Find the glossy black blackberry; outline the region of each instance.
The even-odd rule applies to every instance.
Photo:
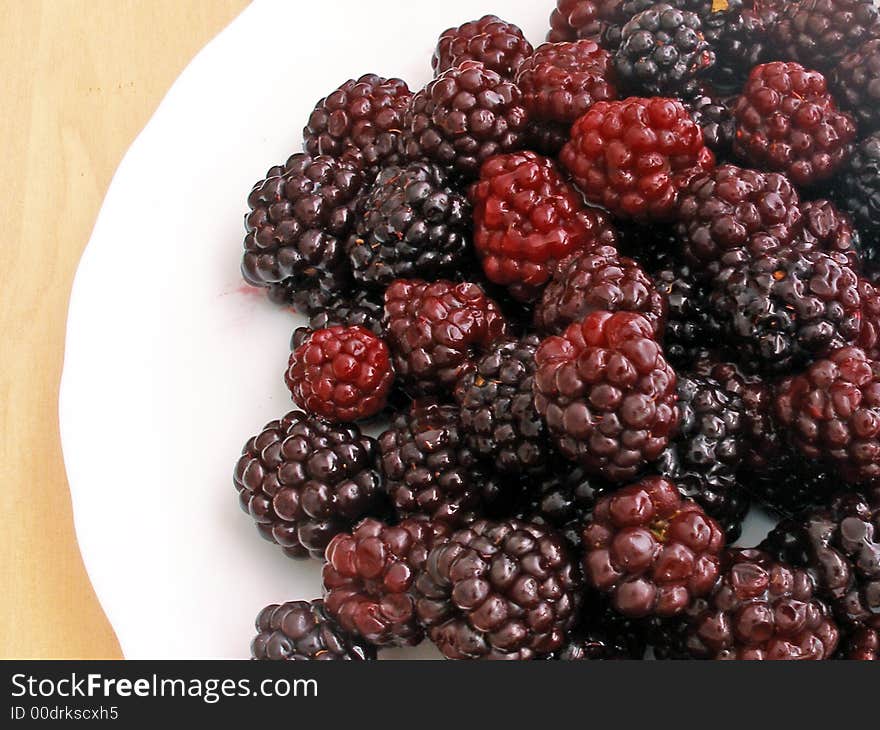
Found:
[[[536,335],[530,335],[519,340],[502,340],[495,343],[459,381],[454,390],[454,397],[460,408],[461,425],[469,445],[480,456],[491,461],[499,472],[513,475],[543,472],[546,465],[549,445],[543,421],[534,407],[532,393],[535,368],[534,356],[541,339]]]
[[[268,423],[261,432],[246,443],[234,471],[233,479],[242,510],[251,515],[261,536],[279,545],[291,557],[323,557],[324,550],[332,538],[366,516],[384,517],[388,510],[376,461],[376,440],[362,434],[356,425],[335,423],[298,411],[292,411],[281,419]]]
[[[732,99],[708,95],[703,93],[688,101],[687,106],[692,118],[702,129],[705,144],[714,152],[718,160],[729,159],[732,154],[733,143],[736,131],[736,127],[732,111]]]
[[[772,53],[769,37],[769,31],[772,25],[760,11],[761,0],[725,0],[713,3],[710,12],[702,15],[704,36],[716,53],[716,62],[710,74],[711,84],[734,94],[739,91],[752,68],[767,59]]]
[[[622,29],[620,46],[613,57],[619,82],[635,94],[658,96],[674,95],[687,98],[695,95],[699,88],[699,79],[710,71],[715,63],[715,54],[705,39],[702,22],[697,14],[660,3],[634,16]]]
[[[626,617],[614,610],[605,597],[594,592],[590,592],[584,597],[578,623],[568,636],[566,644],[548,658],[560,661],[607,660],[643,660],[647,649],[646,633],[641,622]]]
[[[328,615],[321,599],[309,601],[294,601],[266,606],[258,615],[255,622],[257,633],[251,644],[251,657],[256,660],[373,660],[377,657],[375,647],[345,632]]]
[[[331,293],[320,290],[301,290],[293,293],[292,297],[294,309],[308,317],[308,325],[296,329],[291,340],[291,350],[296,349],[302,342],[304,337],[311,331],[337,326],[361,326],[379,336],[383,335],[383,324],[384,304],[380,293],[361,290],[350,296],[344,293]]]
[[[327,156],[311,157],[305,154],[294,154],[284,165],[271,168],[264,179],[255,185],[248,198],[250,213],[245,217],[246,233],[241,269],[244,278],[250,285],[268,288],[272,299],[279,302],[288,301],[294,290],[321,288],[331,292],[343,290],[351,277],[343,247],[354,223],[353,204],[363,185],[363,175],[354,167]]]
[[[864,245],[868,259],[877,258],[875,241],[880,233],[880,132],[875,132],[864,139],[857,147],[848,165],[837,177],[836,195],[839,204],[853,216],[855,224],[865,238]]]

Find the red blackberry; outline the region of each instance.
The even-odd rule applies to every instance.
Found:
[[[836,99],[841,107],[852,113],[858,123],[861,135],[880,130],[880,38],[872,38],[844,57],[831,74],[830,83]]]
[[[441,523],[433,523],[426,520],[407,519],[392,527],[373,519],[365,519],[349,533],[339,533],[328,545],[322,574],[327,611],[344,629],[378,646],[405,646],[418,644],[424,638],[415,613],[415,601],[411,590],[432,546],[446,538],[449,530]]]
[[[868,359],[863,350],[852,346],[834,351],[827,358],[816,360],[804,374],[787,378],[778,386],[775,405],[777,417],[798,449],[811,459],[825,461],[849,482],[859,484],[872,483],[880,479],[880,363]]]
[[[654,96],[674,95],[684,97],[694,96],[699,88],[699,78],[709,72],[715,64],[715,54],[705,39],[702,22],[697,14],[661,2],[637,14],[624,25],[621,32],[621,43],[614,56],[614,64],[620,83],[637,93]]]
[[[633,477],[648,463],[656,459],[668,444],[678,420],[675,389],[676,375],[666,361],[648,320],[636,313],[598,311],[590,314],[581,322],[570,325],[564,335],[545,338],[536,354],[537,368],[534,385],[535,404],[558,448],[565,457],[581,463],[593,472],[613,481],[624,481]]]
[[[427,159],[453,171],[465,179],[476,179],[481,164],[493,155],[517,150],[523,146],[528,119],[522,101],[522,94],[514,83],[475,61],[467,61],[445,71],[412,97],[404,119],[402,150],[410,160]]]
[[[680,102],[671,99],[655,98],[648,99],[630,98],[620,102],[598,102],[573,125],[571,139],[562,150],[560,159],[588,200],[603,206],[619,217],[641,220],[664,220],[673,215],[679,191],[695,171],[711,169],[714,165],[712,153],[704,145],[701,131]]]
[[[534,321],[538,329],[547,334],[562,334],[569,325],[582,319],[591,312],[599,310],[636,312],[642,314],[652,325],[655,335],[662,336],[666,315],[666,302],[649,277],[637,262],[627,257],[618,256],[616,249],[610,246],[600,246],[575,253],[562,261],[535,308]]]
[[[429,553],[424,570],[416,580],[417,612],[430,638],[445,656],[452,659],[529,659],[545,657],[562,648],[577,615],[578,593],[575,573],[561,538],[541,526],[513,520],[498,522],[481,520],[456,533]]]
[[[808,70],[796,63],[773,62],[755,67],[734,107],[737,130],[734,146],[735,153],[747,162],[764,169],[786,173],[795,184],[806,187],[828,180],[840,169],[852,153],[857,131],[852,117],[839,111],[827,90],[826,80],[820,73]]]
[[[487,278],[494,283],[508,286],[512,296],[522,301],[534,300],[556,269],[559,261],[570,253],[605,243],[611,245],[617,240],[604,212],[584,207],[580,195],[561,175],[552,161],[529,151],[492,157],[483,164],[479,181],[471,188],[471,198],[474,204],[474,244]]]
[[[866,259],[872,260],[877,258],[877,245],[870,242],[880,234],[880,131],[870,135],[860,142],[848,165],[837,177],[836,196],[842,208],[851,213],[857,226],[868,239],[865,243],[864,254]]]
[[[376,649],[369,644],[345,633],[328,615],[322,600],[318,599],[310,601],[294,601],[266,606],[258,615],[255,622],[257,633],[251,644],[251,657],[257,660],[372,660],[376,659]]]
[[[727,264],[736,261],[743,263],[794,244],[802,229],[802,216],[797,192],[785,176],[774,173],[766,173],[725,164],[713,170],[693,177],[679,198],[677,230],[685,260],[697,268],[697,272],[708,276],[718,272],[722,256]]]
[[[756,550],[729,550],[724,554],[722,575],[704,610],[693,618],[689,630],[688,647],[697,658],[756,660],[828,659],[833,655],[838,641],[838,629],[829,616],[828,608],[814,596],[813,582],[806,572],[774,561],[769,554]]]
[[[413,279],[394,281],[385,292],[385,319],[388,344],[392,352],[395,370],[406,386],[415,394],[428,394],[452,388],[461,376],[473,369],[475,357],[493,342],[506,334],[507,325],[497,304],[487,297],[478,285],[465,282],[458,284],[442,280],[431,283]]]
[[[572,42],[547,43],[540,46],[521,66],[517,76],[517,83],[523,94],[523,103],[532,121],[555,122],[571,124],[598,101],[612,101],[618,99],[612,56],[592,40],[580,40]]]
[[[461,426],[470,447],[482,457],[490,459],[499,472],[514,475],[541,472],[546,464],[548,443],[544,425],[533,404],[532,391],[535,368],[534,354],[541,340],[535,335],[530,335],[518,340],[499,340],[476,362],[473,370],[464,374],[455,387],[454,396],[460,408]]]
[[[610,594],[612,607],[629,617],[673,616],[685,610],[692,600],[709,593],[718,575],[718,555],[724,543],[722,530],[695,502],[682,498],[674,483],[659,477],[647,477],[637,483],[600,498],[583,534],[584,551],[583,568],[587,583],[604,593]]]
[[[436,520],[457,524],[471,521],[476,510],[487,505],[497,498],[497,483],[485,473],[476,453],[468,445],[462,427],[459,409],[455,406],[416,401],[410,410],[398,413],[391,426],[378,437],[381,467],[386,480],[386,488],[399,516],[423,516]]]
[[[880,634],[880,492],[876,488],[871,495],[865,496],[854,493],[837,494],[827,505],[811,509],[779,524],[768,536],[761,547],[776,557],[810,573],[816,583],[818,596],[832,607],[841,630],[849,637],[847,653],[856,654],[871,653],[871,645]]]
[[[326,97],[320,100],[311,114],[307,126],[303,129],[305,151],[312,156],[325,155],[345,161],[363,171],[371,180],[381,168],[397,160],[400,133],[404,113],[412,94],[405,82],[399,79],[386,79],[370,73],[355,80],[348,80]]]
[[[875,0],[802,0],[788,3],[773,29],[774,39],[782,56],[821,70],[831,70],[852,49],[856,48],[864,41],[880,33],[880,11]]]
[[[286,301],[292,290],[322,287],[330,292],[343,289],[350,275],[344,257],[343,244],[353,225],[352,204],[362,185],[362,176],[356,169],[333,158],[324,156],[313,158],[303,154],[294,154],[284,166],[271,167],[265,179],[255,185],[248,198],[250,212],[246,218],[246,234],[241,269],[244,278],[250,285],[268,288],[275,301]]]
[[[557,0],[556,7],[552,12],[549,20],[550,28],[547,37],[548,42],[575,41],[579,39],[601,40],[609,23],[618,22],[622,19],[620,7],[623,0]]]
[[[647,649],[646,635],[637,621],[628,618],[615,611],[603,596],[591,593],[582,600],[581,616],[576,626],[570,633],[564,646],[548,658],[560,661],[606,660],[643,660]]]
[[[357,291],[353,294],[327,292],[319,288],[309,290],[299,290],[293,293],[292,302],[297,311],[308,317],[308,328],[298,328],[306,335],[315,330],[326,329],[335,326],[360,326],[381,337],[383,333],[382,319],[384,312],[382,296],[372,291]],[[290,349],[296,349],[302,341],[302,336],[297,341],[296,332]]]
[[[749,369],[770,373],[783,373],[799,367],[838,348],[854,343],[861,329],[861,299],[857,275],[850,267],[845,256],[817,251],[802,252],[786,248],[778,253],[760,257],[744,265],[737,264],[723,268],[714,281],[710,302],[713,310],[719,318],[729,346],[737,350],[741,364]]]
[[[391,166],[382,170],[372,187],[358,204],[359,217],[354,231],[348,240],[347,249],[354,278],[366,285],[384,287],[396,278],[435,277],[457,270],[466,261],[471,225],[471,207],[466,197],[448,185],[446,176],[438,166],[425,162],[414,162],[405,167]]]
[[[736,129],[732,108],[734,99],[730,99],[708,94],[704,91],[687,103],[687,107],[693,120],[702,130],[705,145],[711,149],[718,159],[730,158]]]
[[[394,380],[394,374],[388,349],[383,341],[362,327],[337,326],[312,332],[291,354],[285,380],[295,403],[306,410],[334,421],[353,421],[372,417],[384,408]]]
[[[476,61],[505,78],[513,80],[523,61],[533,53],[533,48],[525,38],[520,28],[493,15],[486,15],[479,20],[468,22],[456,28],[450,28],[441,34],[431,62],[435,76],[466,61]]]
[[[262,537],[281,546],[290,557],[322,557],[325,548],[333,536],[367,515],[382,515],[386,509],[380,474],[376,467],[376,443],[352,424],[336,424],[293,410],[280,420],[269,422],[261,433],[246,442],[234,471],[234,485],[239,495],[241,508],[253,518]]]
[[[746,411],[742,398],[726,390],[721,384],[709,377],[679,373],[677,387],[680,421],[674,442],[660,464],[661,473],[673,481],[683,495],[694,500],[721,526],[728,543],[735,541],[740,535],[742,524],[750,505],[748,495],[738,481],[736,473],[744,458],[747,450]]]

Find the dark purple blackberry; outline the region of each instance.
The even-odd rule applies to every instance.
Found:
[[[616,24],[618,41],[620,25],[625,19],[620,10],[622,0],[557,0],[556,5],[550,16],[550,29],[547,35],[547,41],[552,42],[575,41],[581,39],[599,40],[604,37],[609,24]]]
[[[291,341],[291,350],[295,350],[310,332],[335,326],[360,326],[381,337],[384,331],[382,322],[384,311],[384,306],[381,295],[371,291],[358,291],[351,296],[344,294],[326,292],[322,290],[304,290],[293,293],[293,304],[295,309],[308,317],[308,326],[295,329]]]
[[[491,461],[499,472],[514,475],[543,472],[546,464],[549,445],[544,424],[534,407],[532,393],[535,368],[534,354],[540,342],[538,335],[530,335],[520,340],[499,340],[477,361],[473,370],[466,372],[455,387],[454,396],[460,408],[461,426],[469,446],[482,457]]]
[[[234,471],[234,485],[238,493],[242,510],[251,515],[261,536],[279,545],[290,557],[323,557],[324,550],[334,535],[347,529],[367,515],[382,516],[387,512],[381,478],[376,466],[376,440],[362,434],[356,425],[335,423],[297,411],[291,411],[282,419],[268,423],[261,432],[246,443]]]
[[[697,502],[718,522],[724,531],[728,543],[736,540],[749,507],[748,495],[737,479],[736,472],[747,452],[745,405],[740,397],[727,391],[716,381],[711,378],[678,373],[678,403],[681,419],[674,442],[658,463],[659,471],[673,481],[681,493]]]
[[[257,636],[253,640],[251,646],[251,657],[256,660],[373,660],[377,657],[375,647],[345,632],[328,616],[322,600],[318,599],[310,601],[294,601],[266,606],[257,616],[256,623]]]
[[[753,67],[763,62],[772,52],[769,36],[771,25],[755,5],[760,6],[762,0],[725,0],[721,2],[713,2],[710,12],[702,16],[704,35],[716,54],[716,63],[710,75],[713,85],[731,92],[738,92]]]
[[[824,251],[845,255],[852,270],[861,272],[863,255],[860,233],[855,229],[851,216],[845,212],[841,211],[831,202],[825,199],[819,199],[801,203],[801,210],[804,226],[798,245],[799,249]]]
[[[844,57],[831,73],[830,86],[839,105],[853,114],[859,126],[860,137],[880,129],[880,36],[867,41]]]
[[[438,166],[425,162],[414,162],[406,167],[388,166],[380,173],[372,187],[358,204],[358,222],[348,241],[347,250],[355,280],[371,286],[384,287],[397,278],[438,278],[461,267],[466,258],[472,223],[470,204],[466,197],[448,185],[446,176]]]
[[[449,28],[441,34],[431,62],[435,76],[468,60],[481,62],[489,69],[496,72],[503,77],[513,80],[519,68],[525,60],[532,55],[534,49],[524,36],[520,28],[493,15],[486,15],[480,19],[466,23],[458,27]]]
[[[516,151],[524,145],[528,120],[521,93],[516,85],[475,61],[465,61],[461,65],[448,69],[413,96],[404,119],[402,150],[409,160],[426,159],[451,170],[464,179],[473,180],[478,176],[481,164],[488,158],[496,154]]]
[[[561,649],[577,616],[579,593],[576,572],[561,538],[547,528],[515,520],[497,522],[481,520],[453,534],[449,539],[430,551],[423,572],[416,580],[417,612],[430,638],[445,656],[452,659],[533,659],[546,657]]]
[[[732,99],[709,95],[703,93],[686,103],[693,121],[702,129],[705,144],[715,153],[717,159],[722,160],[730,158],[736,129],[732,111]]]
[[[841,207],[852,214],[856,225],[866,238],[864,249],[866,259],[877,259],[877,244],[871,244],[880,234],[880,132],[875,132],[863,140],[857,147],[848,165],[837,177],[836,196]]]
[[[620,46],[614,55],[614,64],[619,82],[636,94],[659,96],[673,95],[687,98],[695,95],[699,88],[699,79],[710,71],[715,63],[715,54],[705,39],[702,22],[697,14],[659,3],[634,16],[622,29]]]
[[[637,15],[652,8],[659,3],[654,0],[614,0],[616,7],[608,9],[604,14],[608,20],[602,25],[600,40],[602,46],[612,52],[617,50],[621,46],[623,27]],[[694,13],[703,20],[713,8],[713,0],[667,0],[664,4],[669,5],[679,10]]]
[[[457,406],[439,404],[432,401],[416,401],[410,410],[399,413],[391,425],[378,439],[380,461],[386,481],[386,488],[399,517],[422,516],[457,525],[471,521],[476,513],[499,498],[499,483],[485,471],[474,450],[469,446],[462,428],[460,412]]]
[[[569,634],[564,646],[548,658],[560,661],[605,660],[643,660],[647,648],[646,634],[640,622],[627,618],[613,609],[606,598],[591,591],[584,597],[579,620],[576,626]]]
[[[253,286],[266,287],[275,301],[287,301],[294,290],[322,288],[328,291],[343,290],[351,276],[343,248],[354,222],[352,208],[363,182],[361,173],[356,169],[331,157],[321,156],[313,158],[304,154],[294,154],[285,165],[271,168],[264,179],[255,185],[248,198],[250,212],[246,218],[246,234],[241,269],[244,279]]]
[[[570,124],[550,122],[533,122],[528,125],[526,132],[526,147],[548,157],[557,157],[570,138]]]
[[[857,275],[850,267],[845,255],[813,251],[803,252],[789,249],[755,259],[744,265],[724,266],[714,281],[710,301],[712,309],[721,322],[725,338],[730,348],[738,352],[741,364],[748,369],[768,373],[781,373],[802,367],[813,359],[853,343],[859,335],[861,324],[861,301]]]

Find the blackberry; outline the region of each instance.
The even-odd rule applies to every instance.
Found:
[[[386,339],[392,352],[395,371],[413,395],[432,394],[447,388],[451,389],[464,374],[473,369],[475,358],[495,341],[506,334],[507,324],[497,304],[486,296],[478,285],[466,282],[458,284],[443,280],[430,283],[415,279],[394,281],[385,292],[385,311]]]
[[[658,271],[678,263],[677,256],[679,246],[674,227],[671,222],[654,222],[647,224],[631,221],[617,221],[618,242],[617,247],[620,254],[635,260],[652,276]]]
[[[382,320],[384,312],[382,296],[372,291],[358,290],[352,296],[347,293],[332,293],[321,290],[302,290],[293,294],[293,304],[296,310],[308,317],[308,327],[298,328],[292,339],[291,347],[292,351],[301,344],[304,337],[312,331],[337,326],[360,326],[378,336],[382,336],[383,332]]]
[[[799,244],[800,249],[815,249],[844,255],[853,271],[860,271],[862,266],[862,250],[860,233],[854,228],[851,217],[847,213],[840,211],[830,200],[818,199],[800,204],[804,227]]]
[[[637,622],[622,615],[613,609],[605,598],[597,594],[589,593],[584,597],[580,618],[575,628],[570,633],[564,646],[548,658],[561,661],[604,660],[643,660],[647,649],[645,632]]]
[[[291,411],[284,418],[268,423],[261,432],[246,443],[234,471],[233,479],[242,510],[251,515],[261,536],[277,544],[291,557],[322,557],[326,547],[334,535],[347,529],[358,520],[369,515],[381,516],[387,511],[381,477],[376,467],[376,443],[352,424],[335,424],[298,411]]]
[[[579,598],[576,574],[561,538],[544,527],[515,520],[496,522],[480,520],[456,533],[429,553],[424,570],[416,580],[417,612],[430,638],[445,656],[452,659],[532,659],[545,657],[561,649],[576,618]]]
[[[660,471],[675,483],[681,493],[699,503],[709,516],[713,518],[721,525],[728,543],[735,541],[740,535],[742,524],[750,505],[747,494],[737,479],[736,472],[743,460],[747,451],[745,405],[739,396],[726,390],[720,383],[708,377],[679,373],[677,387],[680,420],[677,433],[670,452],[661,459]]]
[[[880,34],[880,11],[875,0],[802,0],[788,4],[773,29],[774,40],[778,45],[782,57],[795,60],[812,68],[823,70],[832,70],[846,54],[866,40]]]
[[[471,221],[471,208],[467,198],[449,186],[445,173],[438,166],[425,162],[414,162],[405,167],[392,166],[384,168],[358,206],[359,217],[354,231],[348,240],[347,250],[355,280],[369,286],[385,287],[397,278],[437,278],[460,267],[467,258]]]
[[[460,411],[456,406],[417,401],[409,411],[400,412],[387,430],[379,436],[378,443],[381,467],[386,480],[386,489],[399,516],[419,516],[454,524],[470,522],[477,511],[498,498],[499,483],[489,477],[475,452],[468,445],[461,424]]]
[[[859,143],[848,165],[837,178],[836,195],[841,207],[852,214],[856,225],[866,237],[865,256],[869,259],[877,258],[877,245],[868,242],[880,235],[880,132],[874,132]]]
[[[880,38],[872,38],[844,57],[831,74],[830,83],[836,99],[841,107],[851,112],[855,118],[862,136],[880,130]]]
[[[479,61],[488,69],[497,73],[501,76],[512,80],[525,59],[532,55],[533,49],[530,43],[525,38],[520,28],[493,15],[486,15],[479,20],[468,22],[456,28],[450,28],[441,34],[431,62],[435,76],[466,61]]]
[[[861,300],[857,276],[850,267],[845,256],[817,251],[801,252],[788,249],[758,258],[745,265],[724,267],[714,281],[710,302],[713,310],[719,318],[729,345],[739,351],[739,360],[744,367],[768,373],[781,373],[804,366],[813,359],[854,342],[859,334],[861,323]]]
[[[672,616],[682,613],[694,599],[709,593],[718,575],[718,555],[723,546],[723,535],[719,526],[694,502],[683,498],[673,483],[660,477],[647,477],[637,483],[600,498],[583,532],[584,554],[582,564],[587,584],[609,595],[614,609],[629,617]]]
[[[471,189],[471,198],[474,203],[474,246],[481,260],[484,273],[491,282],[507,286],[512,296],[522,302],[536,299],[562,259],[568,254],[602,244],[615,244],[616,237],[606,215],[597,209],[585,208],[580,194],[562,175],[553,161],[529,151],[494,156],[482,166],[479,180]]]
[[[460,408],[461,426],[469,446],[481,457],[491,460],[498,472],[513,475],[540,472],[544,470],[547,460],[548,441],[544,425],[533,404],[532,391],[535,368],[534,354],[541,340],[535,335],[530,335],[518,340],[500,340],[476,362],[473,370],[466,373],[455,387],[454,396]]]
[[[676,231],[682,243],[682,252],[686,261],[694,267],[696,273],[709,277],[718,272],[722,256],[728,265],[735,261],[745,264],[751,260],[795,244],[802,229],[802,218],[799,195],[788,179],[781,174],[760,172],[731,165],[723,165],[713,171],[694,176],[680,195]]]
[[[837,349],[827,357],[816,361],[803,374],[787,378],[778,386],[775,403],[775,413],[780,423],[789,430],[789,436],[795,446],[810,459],[824,461],[846,480],[855,484],[875,483],[880,477],[880,363],[868,359],[863,350],[853,347]]]
[[[545,287],[542,297],[535,309],[534,320],[537,328],[547,334],[561,334],[570,324],[582,320],[588,313],[599,310],[639,312],[648,319],[658,337],[662,335],[666,316],[666,303],[650,278],[636,261],[619,255],[611,245],[590,248],[572,255],[562,261],[549,284]]]
[[[285,301],[293,290],[323,288],[328,291],[344,290],[350,276],[344,256],[343,245],[353,225],[352,205],[363,184],[362,174],[355,168],[326,156],[313,157],[303,154],[294,154],[285,165],[271,168],[264,179],[255,185],[248,198],[250,212],[246,218],[246,234],[241,269],[245,281],[254,286],[269,288],[271,297],[277,301]]]
[[[674,95],[684,97],[694,96],[699,88],[699,78],[709,72],[715,63],[715,54],[703,35],[703,26],[698,14],[678,9],[665,3],[659,3],[636,15],[623,26],[620,46],[614,55],[614,65],[621,83],[636,93],[654,96]]]
[[[723,573],[704,610],[692,618],[688,631],[688,647],[696,658],[766,660],[770,659],[819,660],[830,658],[836,649],[839,633],[826,605],[815,597],[813,581],[806,572],[775,561],[766,553],[756,550],[728,550],[723,557]]]
[[[753,67],[765,61],[772,53],[769,35],[772,27],[771,16],[761,11],[765,0],[727,0],[712,4],[711,12],[702,16],[704,34],[707,41],[716,53],[716,63],[710,74],[711,82],[717,87],[734,92],[739,90]]]
[[[530,123],[526,131],[526,148],[533,150],[545,156],[556,158],[570,138],[570,124],[538,121]]]
[[[552,12],[550,18],[550,29],[547,36],[548,42],[575,41],[581,39],[587,39],[597,41],[603,38],[609,24],[618,22],[623,18],[620,9],[623,0],[557,0],[556,7]]]
[[[415,602],[412,592],[415,581],[424,564],[430,549],[446,537],[449,529],[441,523],[414,519],[403,520],[398,525],[390,526],[373,519],[365,519],[349,533],[339,533],[328,545],[322,574],[327,612],[346,630],[378,646],[412,646],[421,642],[423,633],[415,614]]]
[[[481,164],[492,155],[519,150],[524,144],[528,118],[522,103],[522,94],[514,83],[475,61],[467,61],[445,71],[414,95],[405,114],[401,149],[409,160],[426,159],[450,169],[463,179],[469,180],[477,177]]]
[[[807,460],[796,450],[789,445],[783,444],[764,468],[749,466],[743,469],[740,475],[741,482],[755,501],[762,504],[774,512],[785,515],[790,515],[810,506],[824,503],[841,487],[838,476],[829,472],[823,465]]]
[[[325,155],[342,160],[363,171],[367,179],[372,179],[384,165],[396,163],[398,157],[399,137],[404,113],[412,94],[405,82],[399,79],[387,79],[368,73],[356,80],[348,80],[326,97],[319,101],[312,112],[303,133],[305,151],[312,156]]]
[[[598,311],[590,314],[581,322],[570,325],[562,336],[552,336],[543,341],[536,354],[537,369],[534,384],[535,406],[544,418],[557,447],[566,458],[581,463],[592,472],[613,481],[625,481],[637,475],[646,464],[656,459],[669,443],[679,416],[676,406],[675,373],[666,361],[648,320],[636,313]]]
[[[376,660],[376,648],[343,631],[328,615],[323,601],[318,599],[310,601],[293,601],[282,604],[270,604],[260,611],[255,621],[257,633],[251,644],[251,657],[257,660]]]
[[[865,351],[868,358],[874,360],[880,360],[880,290],[872,283],[868,279],[860,278],[859,283],[863,308],[863,314],[860,334],[856,345]]]
[[[701,128],[706,146],[710,148],[719,160],[729,158],[732,153],[732,149],[736,128],[732,109],[733,99],[727,99],[722,97],[709,95],[704,92],[687,102],[687,107],[694,122]]]
[[[856,134],[855,124],[851,116],[838,110],[827,89],[827,83],[823,74],[808,70],[796,63],[772,62],[755,67],[734,107],[737,131],[733,149],[737,156],[758,167],[787,174],[795,184],[805,187],[828,181],[846,162],[852,152]]]
[[[832,607],[841,630],[849,637],[847,652],[852,654],[871,653],[872,638],[876,641],[880,627],[880,490],[874,489],[870,495],[839,493],[828,504],[803,511],[794,518],[782,522],[769,534],[761,547],[776,557],[810,573],[816,583],[818,596]]]

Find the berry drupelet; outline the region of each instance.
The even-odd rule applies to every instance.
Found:
[[[375,647],[345,632],[328,614],[323,600],[317,599],[310,601],[294,601],[266,606],[258,615],[255,622],[257,633],[251,644],[251,657],[256,660],[373,660],[377,657]]]
[[[248,198],[250,212],[246,218],[246,233],[241,270],[245,281],[254,286],[269,288],[270,297],[282,303],[290,299],[291,290],[323,288],[329,291],[343,290],[350,277],[343,251],[344,243],[354,224],[353,203],[363,184],[362,174],[354,167],[327,156],[311,157],[305,154],[294,154],[284,166],[271,167],[265,179],[255,185]]]
[[[787,378],[778,385],[775,403],[775,414],[781,424],[789,430],[789,436],[796,447],[811,460],[823,461],[849,482],[856,484],[876,483],[880,478],[880,363],[868,359],[864,351],[854,346],[835,350],[826,358],[817,360],[803,374]]]
[[[401,149],[409,160],[427,159],[453,171],[457,175],[468,180],[476,178],[481,164],[492,155],[518,150],[523,146],[528,121],[521,93],[515,84],[476,61],[466,61],[445,71],[414,95],[405,114]]]
[[[532,394],[535,366],[534,356],[540,341],[537,335],[529,335],[521,339],[499,340],[475,363],[475,367],[460,379],[454,390],[454,397],[460,408],[461,426],[469,446],[480,456],[490,460],[499,472],[515,476],[542,472],[546,466],[549,445],[544,424],[534,407]]]
[[[446,537],[448,529],[443,523],[412,519],[403,520],[397,526],[390,526],[373,519],[365,519],[350,533],[340,533],[328,544],[323,572],[326,610],[345,630],[378,646],[409,646],[418,644],[424,637],[416,615],[412,590],[430,549]]]
[[[310,412],[335,421],[353,421],[368,418],[379,413],[385,406],[395,378],[388,349],[383,341],[362,327],[334,327],[318,330],[305,337],[301,343],[291,354],[285,380],[295,404]]]
[[[381,477],[376,467],[376,442],[351,424],[336,424],[293,410],[280,420],[269,422],[261,432],[246,443],[234,470],[234,483],[243,510],[252,516],[262,537],[281,546],[290,557],[321,557],[331,538],[365,516],[384,514],[387,510]]]
[[[639,312],[648,319],[658,337],[663,333],[666,315],[666,302],[649,277],[637,262],[632,259],[618,255],[616,250],[609,245],[588,249],[572,255],[562,261],[535,308],[534,322],[540,332],[555,335],[562,334],[569,325],[581,320],[593,310]]]
[[[468,444],[462,427],[459,409],[455,406],[416,401],[409,411],[400,411],[388,429],[378,437],[381,468],[386,480],[386,489],[399,517],[419,516],[454,524],[466,523],[473,519],[475,511],[492,502],[497,496],[498,484],[485,473],[476,453]]]
[[[501,76],[512,80],[525,59],[532,55],[533,49],[530,43],[525,38],[520,28],[493,15],[486,15],[480,19],[466,23],[456,28],[450,28],[441,34],[431,62],[435,76],[466,61],[476,61],[481,63],[488,69],[497,73]]]
[[[648,320],[636,313],[598,311],[590,314],[581,322],[570,325],[562,336],[552,336],[543,341],[536,354],[537,369],[534,384],[535,406],[545,420],[557,447],[566,458],[579,462],[591,471],[612,481],[625,481],[634,477],[650,462],[658,458],[670,441],[678,420],[675,389],[677,376],[665,359]]]
[[[404,113],[412,95],[406,83],[399,79],[386,79],[369,73],[356,80],[348,80],[326,97],[320,100],[311,114],[304,130],[304,149],[312,156],[325,155],[342,160],[363,171],[367,179],[372,179],[383,166],[394,163],[398,157],[399,137]]]
[[[664,3],[659,3],[636,15],[623,26],[620,46],[615,53],[614,64],[620,84],[636,93],[654,96],[674,95],[687,98],[695,95],[699,88],[699,79],[710,71],[715,63],[715,54],[704,37],[702,22],[697,14],[679,9]]]
[[[855,123],[850,115],[839,111],[827,90],[827,82],[820,72],[808,70],[796,63],[774,62],[755,67],[734,107],[737,130],[733,152],[756,167],[786,173],[796,185],[807,187],[829,180],[846,162],[852,152],[856,134]]]
[[[867,258],[877,259],[877,245],[868,242],[880,235],[880,132],[874,132],[859,143],[847,167],[838,175],[835,193],[842,208],[852,214],[855,223],[867,240],[865,244]]]
[[[852,113],[858,123],[860,135],[864,136],[871,132],[880,130],[880,36],[867,41],[843,58],[831,74],[830,85],[840,106]]]
[[[392,166],[384,168],[373,185],[359,203],[357,209],[359,216],[355,230],[348,240],[347,249],[354,279],[368,286],[384,288],[395,279],[423,277],[434,279],[457,270],[467,259],[472,218],[470,204],[466,197],[450,186],[446,175],[439,166],[425,162],[414,162],[404,167]]]
[[[474,367],[474,359],[495,341],[506,334],[507,324],[497,304],[486,296],[478,285],[466,282],[457,284],[443,280],[430,283],[415,279],[394,281],[385,292],[385,310],[386,340],[392,352],[394,368],[406,388],[415,395],[430,394],[454,387],[459,378]]]
[[[553,161],[529,151],[493,156],[482,165],[479,181],[471,188],[471,198],[474,204],[474,245],[488,279],[494,283],[507,286],[512,296],[521,301],[533,301],[556,269],[560,260],[573,252],[604,244],[613,245],[617,238],[603,211],[584,207],[581,196],[562,176]]]
[[[430,552],[424,570],[416,580],[417,612],[430,638],[445,656],[452,659],[533,659],[546,657],[562,648],[577,615],[578,589],[574,569],[561,538],[547,528],[515,520],[497,522],[481,520],[457,532]]]
[[[704,610],[692,617],[688,633],[688,647],[696,658],[747,660],[820,660],[830,658],[836,649],[839,633],[826,605],[814,597],[814,583],[806,572],[775,561],[766,553],[756,550],[727,550],[723,556],[721,577]]]
[[[571,139],[563,148],[560,159],[588,200],[604,207],[621,218],[650,221],[669,219],[673,215],[679,191],[696,172],[714,168],[714,159],[710,150],[704,146],[702,133],[679,100],[660,98],[641,99],[636,97],[616,102],[598,102],[573,125]]]
[[[722,530],[695,502],[682,498],[674,483],[660,477],[646,477],[639,482],[600,498],[583,532],[583,569],[587,583],[610,597],[613,608],[628,617],[673,616],[684,611],[693,600],[709,593],[719,573],[719,555],[724,543]]]

